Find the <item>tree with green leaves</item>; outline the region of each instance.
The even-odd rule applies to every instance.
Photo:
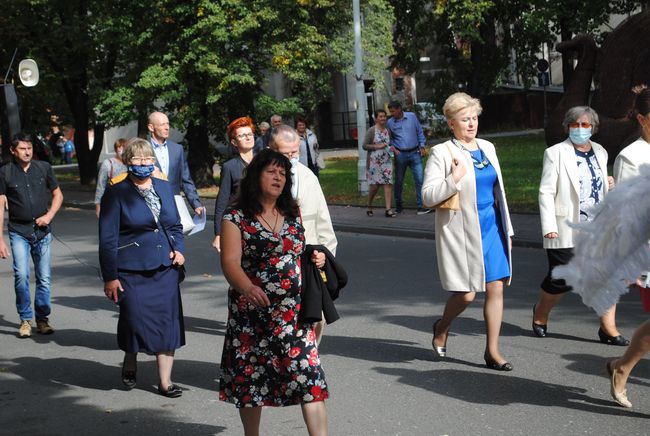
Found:
[[[107,2],[96,0],[7,0],[0,19],[0,38],[6,46],[30,47],[24,50],[39,62],[44,80],[42,86],[54,91],[42,93],[64,97],[50,103],[51,113],[69,115],[76,129],[75,140],[82,184],[94,180],[101,146],[89,147],[86,130],[92,126],[95,130],[95,144],[102,144],[104,127],[121,125],[137,118],[142,135],[147,114],[155,109],[167,112],[174,127],[186,132],[189,166],[197,187],[211,185],[214,159],[210,138],[221,140],[229,120],[244,115],[257,115],[272,107],[309,115],[332,95],[332,74],[346,70],[352,63],[351,37],[352,21],[350,3],[329,0],[194,0],[186,2],[167,0],[119,0]],[[368,76],[379,79],[382,73],[381,63],[391,52],[390,29],[393,24],[393,13],[388,0],[365,0],[363,4],[368,27],[363,31]],[[285,76],[291,96],[280,103],[263,96],[262,87],[267,76],[277,70]]]
[[[439,46],[448,72],[438,77],[436,85],[445,90],[438,95],[445,95],[462,84],[471,94],[486,95],[513,73],[511,60],[514,55],[514,72],[525,79],[534,75],[535,62],[543,43],[553,45],[558,34],[562,40],[567,40],[580,33],[599,33],[600,26],[607,22],[612,13],[629,13],[644,2],[625,0],[612,1],[596,0],[439,0],[432,2],[424,0],[393,0],[397,23],[394,35],[396,54],[392,60],[393,66],[405,68],[409,72],[417,72],[419,68],[419,53],[428,46]],[[572,69],[571,60],[563,59],[565,80],[569,82]]]
[[[96,164],[103,140],[104,125],[97,122],[94,110],[98,92],[111,87],[122,45],[125,43],[120,14],[131,2],[120,0],[105,2],[97,0],[7,0],[3,5],[3,11],[0,17],[0,39],[5,47],[19,47],[20,52],[37,60],[44,80],[37,89],[42,98],[26,101],[33,93],[20,93],[25,100],[24,104],[32,110],[59,115],[68,115],[76,130],[74,139],[82,184],[91,182],[96,177]],[[88,144],[88,128],[95,126],[95,148]],[[43,96],[48,96],[52,101],[43,101]],[[35,105],[40,100],[43,107]]]

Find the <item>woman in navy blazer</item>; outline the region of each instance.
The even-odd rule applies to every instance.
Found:
[[[102,199],[99,222],[99,254],[105,293],[108,298],[119,304],[120,310],[118,325],[118,345],[125,353],[122,370],[122,381],[128,390],[136,385],[137,353],[144,350],[156,354],[160,381],[158,387],[159,393],[170,398],[182,395],[182,390],[171,382],[171,374],[175,350],[185,344],[185,337],[179,283],[181,279],[181,268],[185,261],[182,228],[170,184],[163,180],[152,178],[155,159],[152,147],[146,140],[135,138],[128,143],[122,157],[128,168],[128,173],[113,179]]]

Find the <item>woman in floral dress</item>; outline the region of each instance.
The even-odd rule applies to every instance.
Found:
[[[375,112],[375,116],[376,124],[367,131],[364,139],[363,148],[368,151],[367,156],[367,181],[370,186],[369,190],[367,216],[373,216],[372,205],[375,196],[378,191],[379,185],[383,185],[384,189],[385,216],[391,218],[397,215],[391,208],[392,192],[392,177],[393,169],[392,158],[389,144],[390,138],[388,129],[386,128],[387,116],[386,112],[380,109]]]
[[[297,205],[291,194],[290,162],[284,155],[266,148],[252,160],[240,185],[240,191],[232,209],[227,210],[223,218],[221,234],[222,249],[221,261],[223,272],[230,285],[228,297],[228,319],[221,364],[220,399],[235,404],[239,411],[246,435],[258,435],[262,407],[301,404],[309,435],[327,435],[327,414],[324,401],[329,395],[321,366],[312,325],[298,321],[301,297],[301,279],[300,256],[304,249],[304,233]]]

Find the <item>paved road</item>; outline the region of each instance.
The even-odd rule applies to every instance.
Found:
[[[430,323],[441,313],[446,295],[440,290],[435,264],[433,241],[421,239],[340,233],[339,259],[348,267],[351,279],[337,306],[343,318],[327,328],[321,354],[332,397],[328,404],[332,435],[507,435],[647,434],[650,414],[650,387],[648,359],[641,361],[629,383],[629,396],[636,408],[627,411],[611,403],[604,362],[623,350],[596,342],[597,317],[574,296],[569,294],[553,314],[549,339],[532,338],[530,332],[531,308],[546,261],[541,249],[515,248],[515,280],[507,292],[501,350],[516,366],[512,373],[500,373],[483,368],[484,331],[480,301],[471,306],[454,325],[446,361],[435,361],[430,348]],[[16,339],[17,318],[13,301],[11,263],[0,260],[0,366],[0,435],[30,434],[43,435],[155,434],[238,435],[242,431],[234,406],[217,401],[217,383],[226,312],[226,284],[220,272],[217,255],[209,249],[210,233],[188,238],[188,277],[182,288],[187,330],[187,344],[177,354],[173,379],[185,389],[182,399],[170,400],[155,394],[155,364],[152,356],[141,357],[137,389],[130,392],[122,391],[119,374],[122,355],[115,342],[117,308],[103,296],[97,270],[96,221],[91,210],[66,209],[55,219],[53,324],[57,331],[53,336]],[[262,428],[265,435],[306,435],[298,407],[264,410]],[[619,307],[619,326],[628,335],[646,316],[640,311],[637,295],[626,295]]]

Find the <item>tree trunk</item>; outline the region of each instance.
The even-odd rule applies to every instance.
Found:
[[[573,76],[574,68],[574,61],[572,56],[562,56],[562,64],[563,84],[563,88],[565,92],[567,90]],[[561,22],[560,25],[560,34],[562,42],[571,40],[573,37],[573,33],[566,24]]]
[[[471,74],[468,83],[468,93],[471,95],[480,96],[490,92],[494,84],[495,74],[494,66],[499,63],[494,61],[500,56],[496,38],[496,21],[493,15],[491,14],[485,17],[485,22],[480,25],[480,35],[483,42],[476,42],[472,43],[471,52]]]
[[[207,129],[205,126],[192,123],[187,127],[186,137],[188,144],[188,164],[192,178],[197,188],[203,188],[215,185],[212,168],[215,162],[209,141],[209,137]]]

